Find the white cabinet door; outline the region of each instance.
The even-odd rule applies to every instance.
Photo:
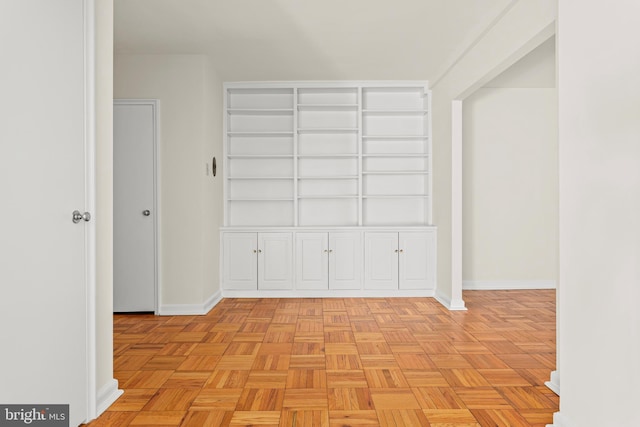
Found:
[[[372,232],[370,233],[365,233],[365,289],[398,289],[398,232]]]
[[[240,233],[225,233],[223,239],[223,248],[224,288],[238,290],[257,290],[257,233],[246,232],[248,233],[238,232]]]
[[[263,290],[272,290],[293,289],[293,256],[292,233],[258,233],[258,289]]]
[[[362,250],[360,233],[355,232],[351,233],[329,233],[329,289],[343,289],[348,290],[361,289],[361,254]]]
[[[296,289],[328,289],[328,237],[327,233],[296,233]]]
[[[399,235],[399,289],[433,289],[435,282],[433,273],[434,269],[434,259],[433,255],[434,241],[434,237],[433,233],[418,232],[409,232],[405,233],[401,232]]]

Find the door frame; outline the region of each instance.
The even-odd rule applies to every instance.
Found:
[[[159,174],[160,156],[159,144],[160,136],[160,103],[158,99],[113,99],[113,105],[140,105],[151,106],[153,113],[153,157],[152,161],[153,165],[153,197],[152,208],[155,215],[152,215],[153,223],[154,273],[154,314],[159,315],[160,306],[161,284],[162,283],[160,269],[161,252],[160,235],[159,231],[161,222],[161,213],[159,209],[160,203],[160,172]],[[114,164],[114,174],[118,172]]]
[[[96,91],[96,12],[95,0],[83,0],[84,38],[84,90],[85,94],[84,123],[85,185],[85,210],[95,216],[96,210],[97,187],[96,182],[96,131],[97,111],[96,104],[97,100]],[[96,221],[92,220],[85,223],[85,272],[86,294],[86,367],[87,397],[86,422],[95,419],[97,415],[98,400],[97,383],[97,258],[96,235]]]

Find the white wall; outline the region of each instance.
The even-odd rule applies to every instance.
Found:
[[[218,122],[221,111],[218,89],[221,85],[207,57],[203,55],[135,55],[124,54],[115,56],[114,79],[114,98],[152,98],[160,100],[160,219],[161,223],[159,240],[161,249],[160,270],[161,289],[160,304],[161,313],[164,306],[170,306],[179,311],[181,306],[189,310],[202,303],[219,289],[217,248],[219,219],[216,215],[216,203],[221,203],[220,178],[215,179],[205,174],[205,163],[210,162],[213,155],[221,152]]]
[[[219,227],[223,225],[223,174],[222,167],[223,161],[222,116],[223,98],[222,82],[218,76],[214,62],[211,58],[207,58],[204,69],[205,113],[205,136],[202,151],[204,160],[208,162],[209,176],[203,176],[203,202],[202,221],[203,225],[202,236],[203,276],[204,292],[203,296],[205,300],[220,291],[219,276],[220,272],[219,267],[220,246],[219,241]],[[211,174],[212,159],[215,155],[218,167],[216,177]]]
[[[554,287],[557,279],[558,245],[557,115],[555,89],[545,88],[482,88],[463,102],[463,288],[502,288]]]
[[[554,419],[554,425],[560,427],[640,426],[639,398],[640,370],[640,261],[640,56],[638,52],[640,4],[637,0],[621,0],[607,4],[594,0],[559,0],[558,63],[560,169],[560,246],[559,369],[562,378],[560,412]]]
[[[498,75],[518,60],[552,36],[555,30],[556,3],[552,0],[519,0],[490,28],[475,43],[446,73],[432,84],[433,96],[434,211],[434,224],[438,226],[438,264],[437,295],[440,301],[452,307],[459,307],[462,302],[461,276],[462,265],[454,265],[458,256],[454,252],[461,249],[461,241],[453,243],[452,237],[457,239],[462,225],[452,220],[452,204],[461,203],[461,189],[452,187],[459,184],[451,178],[461,173],[461,159],[457,158],[457,147],[452,138],[452,101],[464,99]]]
[[[486,88],[556,88],[556,62],[555,58],[556,50],[555,46],[556,40],[555,36],[550,38],[489,82],[483,86]]]

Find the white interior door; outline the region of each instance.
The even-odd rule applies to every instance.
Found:
[[[72,223],[72,211],[90,211],[88,195],[94,190],[86,190],[85,153],[87,115],[85,84],[85,20],[82,0],[3,0],[0,4],[0,50],[3,56],[0,71],[0,160],[0,192],[1,196],[0,223],[0,283],[2,290],[0,301],[0,341],[2,345],[0,356],[0,403],[5,404],[70,404],[70,426],[78,425],[88,417],[88,335],[96,333],[87,329],[89,317],[87,299],[89,284],[87,245],[91,244],[93,221]]]
[[[156,310],[156,248],[155,235],[157,212],[155,205],[155,171],[156,105],[154,101],[120,101],[114,101],[114,312],[143,312]]]

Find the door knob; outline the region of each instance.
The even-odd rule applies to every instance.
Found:
[[[150,210],[143,210],[142,214],[145,216],[150,216]]]
[[[79,223],[82,219],[86,222],[90,221],[91,217],[90,213],[88,212],[81,213],[80,211],[76,210],[72,213],[72,219],[73,223]]]

